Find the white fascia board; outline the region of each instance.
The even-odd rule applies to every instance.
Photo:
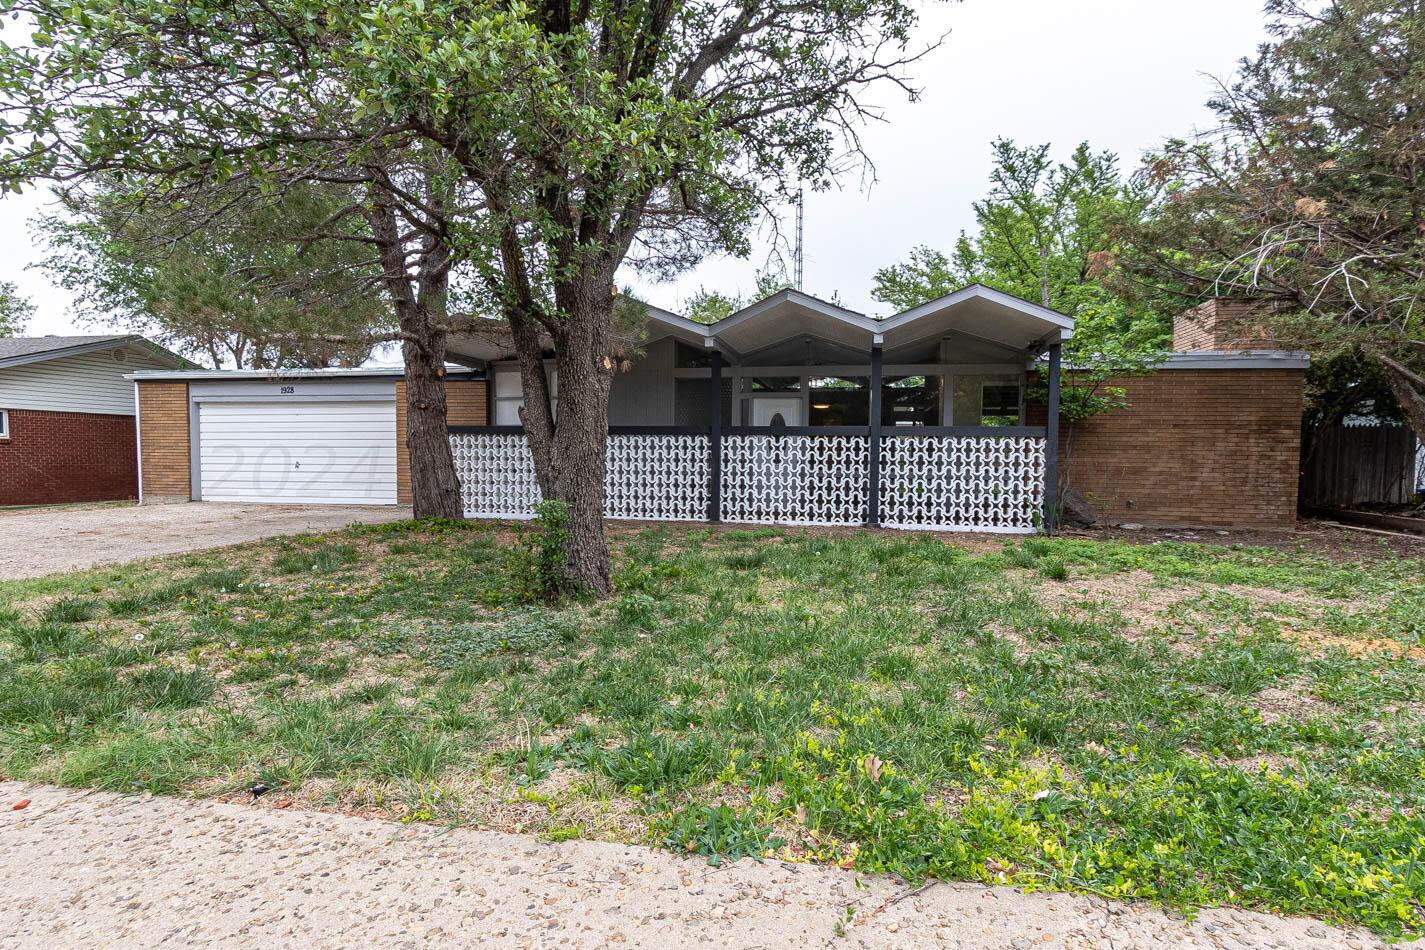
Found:
[[[713,324],[708,328],[713,335],[754,319],[773,307],[784,302],[792,302],[812,311],[838,320],[872,334],[881,332],[882,326],[880,321],[821,300],[793,289],[785,289],[760,300]]]
[[[1072,318],[1051,309],[981,284],[973,284],[915,307],[881,321],[884,331],[892,330],[970,299],[981,298],[1039,319],[1058,327],[1060,331],[1060,341],[1071,338],[1074,326]]]
[[[311,369],[213,370],[140,370],[123,377],[133,381],[228,380],[268,380],[314,378],[377,377],[399,378],[404,376],[404,369],[400,367],[378,367]],[[445,374],[447,378],[468,378],[483,376],[483,371],[453,364],[445,364]]]
[[[1309,367],[1310,359],[1306,352],[1275,350],[1254,350],[1237,352],[1215,351],[1170,352],[1158,368],[1165,369],[1303,369]]]

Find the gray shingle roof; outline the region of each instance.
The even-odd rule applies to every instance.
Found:
[[[129,335],[77,335],[73,336],[55,336],[0,338],[0,359],[34,355],[81,346],[111,341],[119,341],[129,339]]]

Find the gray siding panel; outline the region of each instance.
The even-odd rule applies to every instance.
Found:
[[[0,408],[64,412],[133,415],[135,411],[133,382],[125,379],[124,375],[142,369],[168,369],[169,365],[147,355],[134,346],[121,347],[127,357],[122,362],[114,359],[114,350],[106,350],[0,369]]]
[[[609,423],[616,426],[651,425],[675,425],[674,339],[664,338],[648,344],[643,357],[635,361],[628,372],[616,373],[612,382],[610,398]]]

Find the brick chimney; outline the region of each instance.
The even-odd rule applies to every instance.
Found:
[[[1207,351],[1233,351],[1278,349],[1280,344],[1271,337],[1265,325],[1276,304],[1270,300],[1217,297],[1176,315],[1173,322],[1173,350],[1180,352]]]

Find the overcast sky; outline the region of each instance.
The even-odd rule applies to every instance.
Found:
[[[1051,142],[1055,156],[1063,159],[1081,141],[1117,152],[1125,168],[1135,167],[1141,154],[1164,139],[1211,123],[1203,104],[1212,90],[1212,76],[1225,76],[1265,38],[1260,0],[1199,0],[1191,4],[1142,0],[968,0],[962,3],[935,3],[924,10],[923,27],[927,37],[950,31],[945,43],[915,68],[914,79],[924,94],[917,104],[886,97],[885,121],[868,127],[863,138],[877,171],[874,184],[848,177],[837,191],[805,196],[805,290],[826,298],[838,293],[844,305],[872,314],[884,310],[869,297],[875,270],[897,262],[919,243],[948,250],[961,230],[973,227],[971,203],[986,191],[992,139],[1003,135],[1023,144]],[[74,322],[67,295],[28,265],[39,257],[25,222],[43,207],[43,196],[32,193],[0,200],[0,279],[15,281],[39,308],[28,333],[103,332]],[[672,283],[636,288],[649,301],[676,311],[698,286],[748,292],[767,252],[763,245],[747,260],[714,259]]]

